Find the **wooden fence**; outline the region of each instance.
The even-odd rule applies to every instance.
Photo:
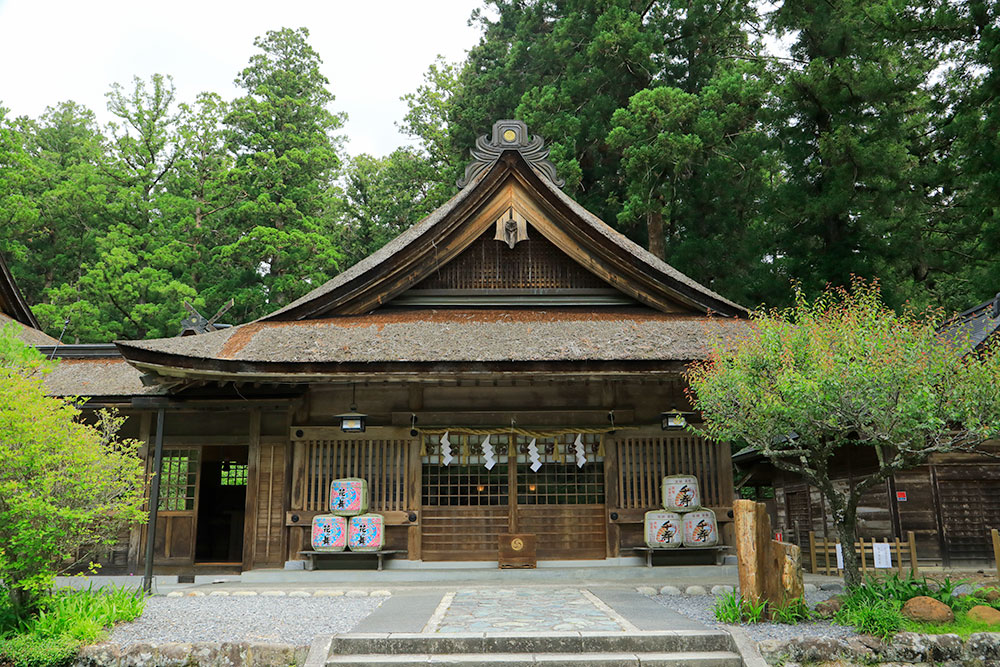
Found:
[[[842,575],[844,570],[837,568],[836,550],[840,540],[830,540],[809,531],[809,557],[810,571],[815,574]],[[909,569],[913,577],[919,576],[914,531],[908,531],[906,540],[884,538],[881,543],[888,544],[894,559],[893,568],[878,568],[882,569],[897,569],[901,575],[904,570],[904,555],[909,563]],[[854,543],[855,552],[859,557],[862,573],[867,574],[869,570],[877,571],[874,565],[874,546],[878,541],[874,539],[860,538],[859,542]]]

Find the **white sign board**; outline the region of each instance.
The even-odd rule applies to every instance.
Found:
[[[876,568],[892,568],[892,561],[890,544],[886,543],[876,543],[878,542],[872,544],[873,548],[874,566]]]
[[[841,544],[837,542],[836,547],[836,554],[837,568],[843,571],[844,567],[843,554]]]

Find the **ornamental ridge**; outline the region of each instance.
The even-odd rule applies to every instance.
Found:
[[[536,172],[552,181],[557,187],[562,188],[566,181],[558,178],[555,166],[547,159],[549,152],[544,146],[544,139],[538,135],[529,135],[525,123],[520,120],[496,120],[492,132],[492,139],[485,135],[477,138],[475,146],[471,149],[472,160],[466,167],[464,176],[457,181],[457,185],[460,189],[464,188],[495,163],[505,150],[516,150]]]

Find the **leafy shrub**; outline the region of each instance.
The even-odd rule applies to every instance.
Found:
[[[743,599],[735,592],[730,592],[717,597],[713,608],[716,618],[721,622],[730,624],[749,623],[758,623],[766,619],[767,602],[763,600],[756,604],[749,600]]]
[[[772,621],[785,624],[793,625],[812,619],[813,613],[802,598],[798,598],[789,602],[783,607],[773,606],[769,608],[769,614]]]
[[[80,648],[81,642],[68,636],[52,637],[43,637],[32,634],[21,634],[8,639],[0,639],[0,664],[9,664],[13,667],[59,667],[70,664]]]
[[[732,624],[738,624],[742,622],[742,600],[738,594],[734,592],[729,592],[717,597],[713,605],[713,609],[716,619],[723,623]]]
[[[42,382],[51,365],[38,351],[21,344],[11,327],[0,327],[0,410],[5,416],[0,422],[0,512],[0,581],[16,615],[24,619],[34,613],[38,604],[52,586],[58,561],[71,557],[79,547],[107,544],[115,539],[122,528],[142,519],[143,471],[137,442],[117,440],[116,434],[124,419],[106,411],[98,411],[98,424],[90,425],[79,420],[80,410],[72,400],[47,396]]]
[[[885,639],[890,638],[903,627],[905,620],[900,611],[901,605],[897,600],[889,599],[869,599],[848,597],[840,612],[835,617],[835,621],[841,624],[853,626],[859,633],[872,635]],[[864,599],[864,603],[859,603],[858,599]]]
[[[118,623],[135,620],[143,612],[145,600],[141,592],[122,588],[102,587],[77,590],[67,588],[56,591],[40,601],[33,616],[23,617],[14,612],[8,596],[0,592],[0,665],[19,667],[56,667],[68,663],[83,644],[94,643],[102,638],[105,629]]]

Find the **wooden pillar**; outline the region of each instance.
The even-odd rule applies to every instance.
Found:
[[[250,418],[248,438],[248,451],[247,486],[245,504],[245,513],[242,564],[242,570],[252,569],[254,548],[256,541],[258,478],[260,446],[261,411],[255,408],[250,414]]]
[[[621,530],[619,524],[610,520],[610,513],[620,511],[619,484],[619,466],[617,441],[613,435],[606,434],[603,441],[605,454],[604,459],[605,500],[607,520],[607,549],[606,553],[608,558],[616,558],[620,556]]]
[[[418,517],[417,525],[410,525],[407,530],[407,548],[409,560],[422,560],[422,516],[421,512],[422,494],[422,460],[420,455],[422,434],[410,440],[409,447],[407,478],[407,495],[406,506],[408,510],[416,513]]]
[[[142,460],[145,473],[145,483],[150,481],[148,476],[150,467],[149,456],[150,447],[153,441],[152,421],[152,411],[145,411],[140,414],[139,436],[142,442],[138,455]],[[140,558],[142,551],[143,539],[145,535],[145,524],[140,524],[132,527],[130,531],[127,559],[127,565],[129,572],[133,574],[138,571]],[[148,492],[145,497],[148,499]],[[148,507],[144,508],[148,511]]]

